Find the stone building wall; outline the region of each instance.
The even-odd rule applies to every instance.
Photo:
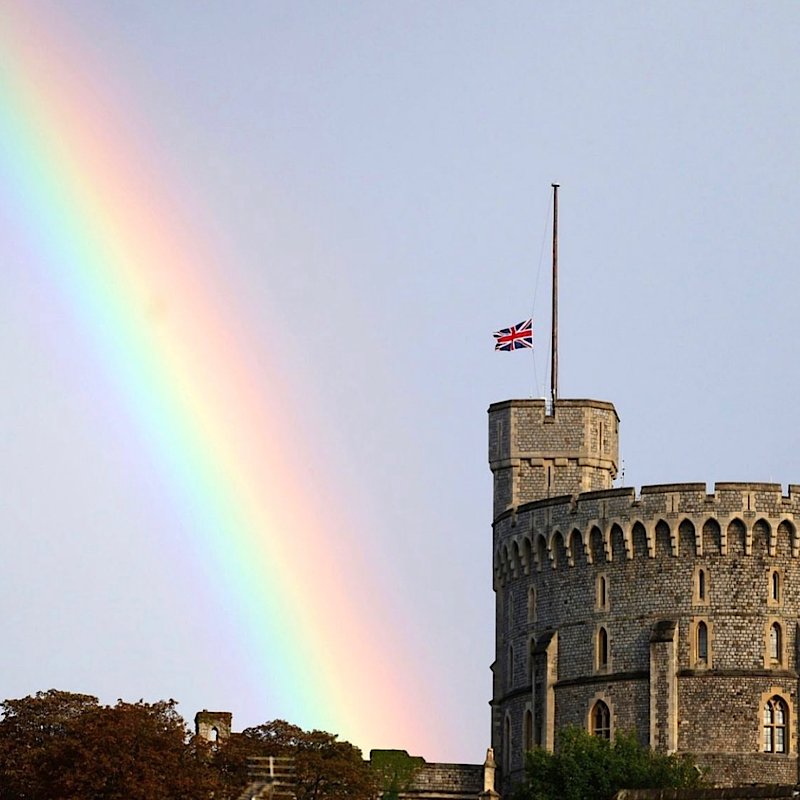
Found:
[[[400,800],[497,800],[498,796],[494,788],[496,768],[493,751],[489,749],[483,764],[430,763],[419,757],[410,757],[406,751],[394,750],[373,750],[370,754],[370,761],[388,783],[395,786]]]
[[[484,770],[483,765],[449,764],[441,763],[426,763],[422,770],[415,776],[412,785],[402,794],[402,798],[417,798],[427,800],[438,800],[448,798],[463,798],[467,800],[476,800],[484,787]]]
[[[720,786],[738,783],[793,783],[797,781],[798,686],[797,621],[800,617],[800,545],[794,520],[800,515],[800,487],[791,486],[785,495],[779,485],[720,483],[709,493],[704,483],[583,491],[586,484],[611,483],[616,470],[616,416],[612,406],[594,401],[570,401],[569,413],[548,421],[542,401],[512,401],[490,408],[490,459],[495,476],[494,579],[498,607],[492,737],[507,792],[510,779],[522,777],[523,752],[533,741],[552,747],[557,728],[570,723],[592,729],[591,711],[599,700],[610,709],[610,730],[634,731],[641,742],[664,751],[692,752]],[[787,713],[785,753],[765,753],[763,707],[776,696]],[[552,459],[551,484],[569,489],[560,496],[541,496],[546,486],[527,477]],[[777,624],[778,654],[771,653],[770,628]],[[607,658],[600,657],[601,635],[607,638]],[[605,422],[604,442],[598,440],[599,422]],[[531,427],[523,436],[521,423]]]

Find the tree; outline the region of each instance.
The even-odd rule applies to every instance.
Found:
[[[100,705],[96,697],[52,690],[0,704],[0,800],[215,800],[237,800],[248,781],[247,760],[250,756],[293,756],[296,766],[298,800],[374,800],[376,792],[375,776],[357,748],[322,730],[308,732],[281,720],[248,729],[224,742],[210,743],[191,736],[173,701],[127,703],[120,700],[113,706]]]
[[[97,709],[98,699],[92,696],[52,690],[21,699],[7,700],[2,703],[3,718],[0,722],[0,800],[15,800],[19,798],[35,798],[45,797],[48,789],[46,773],[56,750],[69,735],[70,730],[76,719],[89,710]]]
[[[667,755],[656,753],[638,743],[634,735],[617,734],[613,742],[601,737],[591,735],[577,727],[568,727],[559,732],[557,752],[551,753],[537,747],[526,755],[525,780],[514,788],[513,800],[610,800],[619,789],[678,788],[697,786],[701,781],[701,775],[690,756]]]
[[[295,760],[298,800],[374,800],[376,789],[375,777],[363,758],[359,749],[347,742],[339,741],[336,735],[320,731],[307,732],[281,719],[246,729],[218,746],[212,758],[212,765],[224,784],[223,797],[237,797],[247,782],[247,758],[254,756],[292,756]]]
[[[101,706],[95,697],[51,690],[18,700],[9,700],[2,703],[3,718],[0,722],[0,800],[52,800],[176,800],[187,797],[203,800],[210,798],[218,780],[196,753],[197,744],[189,740],[185,723],[176,710],[174,701],[129,704],[120,701],[114,706]]]
[[[416,777],[425,765],[425,760],[420,757],[412,757],[404,750],[372,750],[371,755],[371,764],[377,778],[382,800],[398,800],[400,794],[408,790]]]

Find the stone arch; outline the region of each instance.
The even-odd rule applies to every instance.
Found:
[[[518,542],[514,539],[511,546],[511,576],[515,579],[521,576],[521,560]]]
[[[543,534],[539,534],[536,539],[536,561],[537,571],[541,572],[548,564],[549,559],[548,556],[548,549],[546,540]]]
[[[497,590],[502,585],[503,581],[502,567],[500,549],[498,548],[495,553],[493,566],[494,578],[494,588]]]
[[[531,574],[533,561],[531,539],[527,536],[523,536],[522,540],[521,557],[523,571],[524,575],[528,576]]]
[[[656,558],[663,556],[667,556],[672,554],[671,532],[669,525],[662,519],[655,524],[655,552]]]
[[[582,533],[577,529],[573,529],[570,535],[570,547],[571,561],[572,565],[582,566],[587,563],[586,553]]]
[[[648,544],[647,533],[645,526],[641,521],[637,520],[632,526],[631,535],[633,553],[634,557],[639,557],[646,558],[650,556],[650,552]]]
[[[762,557],[773,556],[775,550],[772,529],[768,522],[761,517],[754,524],[752,528],[751,541],[751,554]]]
[[[511,589],[505,598],[506,607],[505,608],[505,624],[507,632],[508,631],[515,626],[515,600],[514,593]]]
[[[747,530],[742,520],[738,518],[734,518],[729,524],[727,530],[727,553],[730,555],[744,555],[746,552],[746,546]]]
[[[508,552],[507,547],[504,543],[499,549],[498,554],[498,570],[500,579],[503,584],[507,579]]]
[[[797,535],[795,526],[790,520],[782,520],[777,527],[776,542],[776,556],[785,558],[793,556],[796,556],[796,541]]]
[[[553,568],[562,568],[567,565],[567,551],[563,536],[560,530],[556,530],[552,535],[551,540],[551,551],[553,564]]]
[[[614,523],[611,528],[610,532],[610,536],[612,556],[612,560],[621,563],[625,561],[627,557],[627,553],[628,549],[623,530],[618,524]]]
[[[568,531],[566,534],[562,534],[565,546],[566,557],[565,566],[574,567],[574,556],[572,550],[572,539],[571,535]]]
[[[702,532],[702,540],[703,554],[707,556],[710,555],[722,555],[722,539],[720,526],[717,520],[713,518],[708,518],[703,525]]]
[[[682,557],[698,555],[697,548],[697,538],[694,524],[688,518],[684,518],[679,524],[678,533],[679,555]]]
[[[602,532],[597,526],[592,526],[589,537],[591,559],[594,565],[599,565],[606,562],[606,556],[604,538]]]

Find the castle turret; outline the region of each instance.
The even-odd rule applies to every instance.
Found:
[[[585,399],[558,400],[552,414],[548,414],[545,399],[531,400],[510,400],[491,405],[489,409],[489,463],[494,476],[494,518],[508,509],[539,499],[612,488],[618,465],[618,418],[614,406],[608,402]]]

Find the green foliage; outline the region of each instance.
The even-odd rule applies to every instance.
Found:
[[[513,800],[609,800],[620,789],[635,789],[684,788],[698,785],[702,778],[690,756],[667,755],[656,753],[638,743],[634,735],[617,734],[613,742],[590,734],[576,727],[568,727],[559,732],[558,751],[552,754],[538,747],[526,755],[526,780],[513,791]]]
[[[373,750],[370,755],[370,761],[377,778],[381,800],[397,800],[401,793],[407,790],[425,763],[424,758],[411,756],[404,750]]]

